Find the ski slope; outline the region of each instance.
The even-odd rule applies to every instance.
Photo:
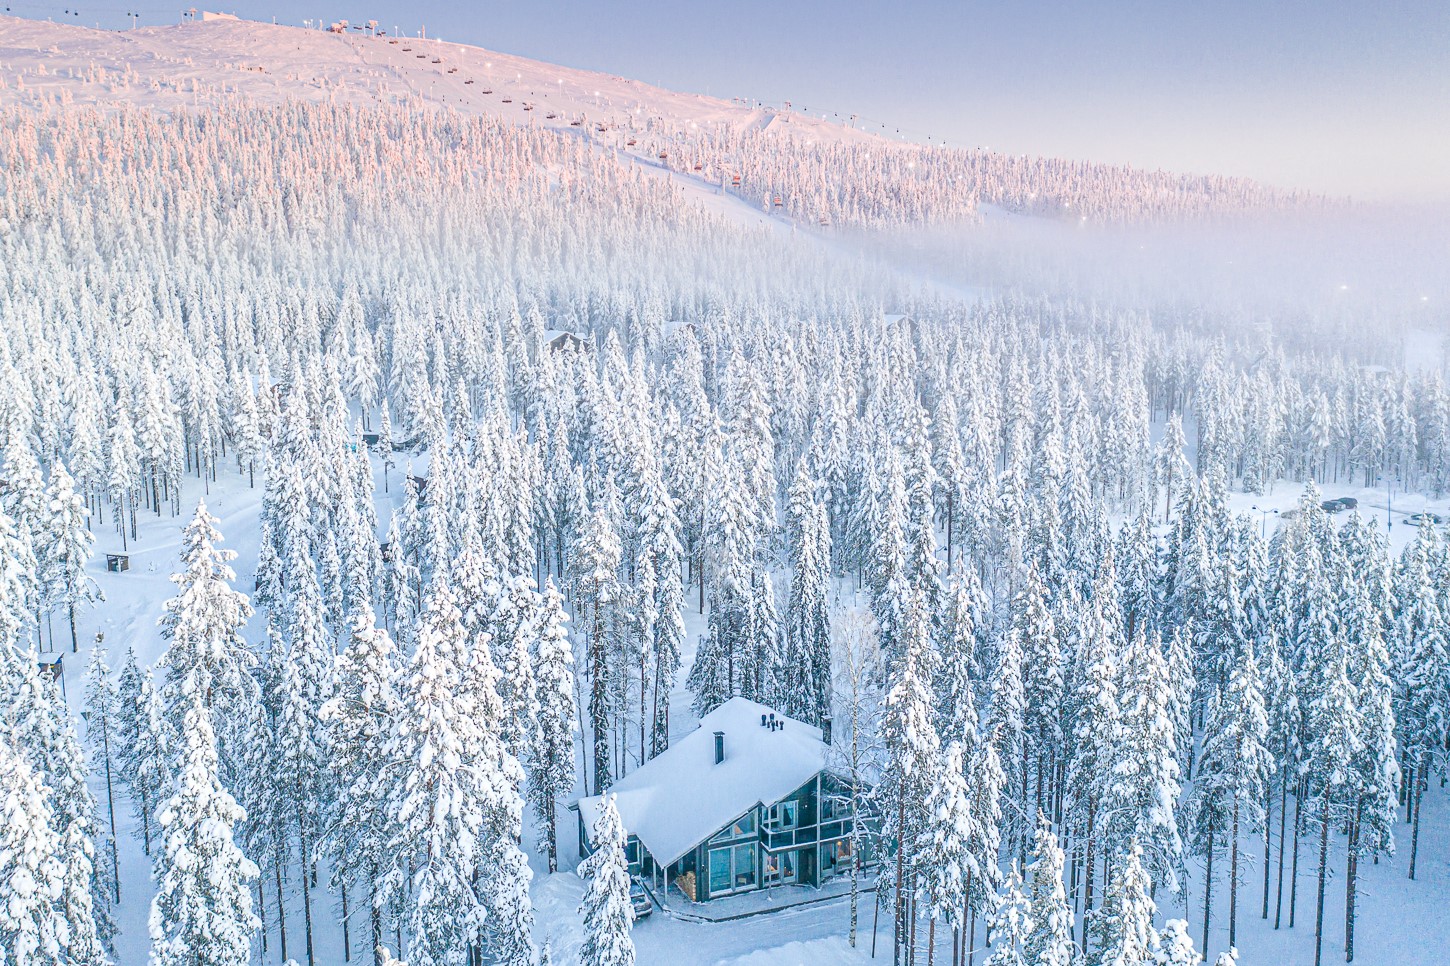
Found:
[[[59,101],[111,109],[123,104],[168,111],[190,109],[233,97],[271,105],[296,99],[370,107],[424,105],[563,130],[624,150],[631,131],[644,131],[664,123],[720,126],[732,130],[788,133],[805,138],[887,142],[875,135],[816,117],[696,94],[675,92],[616,76],[555,65],[442,40],[342,34],[238,20],[217,20],[126,31],[106,31],[0,16],[0,86],[6,101]]]

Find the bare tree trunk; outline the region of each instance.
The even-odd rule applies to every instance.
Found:
[[[1280,793],[1280,818],[1277,881],[1274,926],[1276,930],[1280,928],[1282,909],[1287,807],[1287,767],[1285,767],[1282,774]]]
[[[896,888],[894,918],[895,926],[893,963],[897,966],[901,963],[902,944],[905,932],[904,913],[904,842],[899,842],[897,850]],[[904,830],[905,798],[904,793],[899,801],[898,818],[898,831],[904,837],[900,830]]]
[[[1322,966],[1323,921],[1327,858],[1329,819],[1329,790],[1326,786],[1322,793],[1323,799],[1321,814],[1321,835],[1318,876],[1315,949],[1315,966]]]
[[[1232,823],[1231,852],[1229,947],[1236,948],[1236,924],[1238,881],[1239,832],[1240,806],[1237,795],[1235,795]],[[1207,946],[1205,945],[1204,954],[1207,955]]]
[[[1354,935],[1356,916],[1358,857],[1358,847],[1361,830],[1363,799],[1357,801],[1350,833],[1347,850],[1345,944],[1346,962],[1352,962],[1354,957]]]
[[[350,962],[350,943],[348,899],[346,881],[340,883],[340,893],[342,917],[341,922],[343,933],[342,939],[344,950],[344,962]]]
[[[279,854],[274,863],[274,870],[278,911],[280,958],[284,963],[288,960],[287,947],[285,913],[285,906],[282,881],[282,869],[283,857]]]
[[[1414,880],[1416,875],[1421,806],[1423,795],[1423,791],[1427,783],[1428,759],[1428,754],[1422,754],[1420,765],[1410,791],[1413,803],[1413,825],[1411,851],[1408,873],[1409,880]]]
[[[1209,945],[1209,934],[1211,914],[1213,875],[1213,831],[1211,827],[1207,831],[1206,854],[1206,864],[1202,943],[1201,948],[1205,956],[1207,956]]]
[[[1085,951],[1088,947],[1088,930],[1089,914],[1092,909],[1094,852],[1095,843],[1094,836],[1095,804],[1090,798],[1088,805],[1083,876],[1083,891],[1082,938],[1081,946]]]
[[[257,902],[261,948],[264,958],[268,950],[268,941],[265,890],[262,876],[257,877],[257,887],[258,891]]]
[[[312,921],[310,902],[309,850],[305,819],[300,806],[298,812],[300,869],[303,894],[303,907],[305,931],[305,947],[309,966],[315,966]]]
[[[1264,815],[1264,874],[1263,899],[1261,919],[1268,920],[1269,890],[1270,886],[1271,840],[1272,790],[1271,784],[1266,781],[1265,788]]]
[[[1302,781],[1296,789],[1296,799],[1291,876],[1289,928],[1294,928],[1297,902],[1297,868],[1299,857],[1300,819],[1300,804],[1306,789],[1306,782]]]
[[[545,791],[544,807],[547,836],[547,846],[548,868],[550,874],[557,872],[558,863],[557,858],[557,826],[556,805],[552,791]]]

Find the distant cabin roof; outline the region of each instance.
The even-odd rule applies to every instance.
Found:
[[[657,861],[668,866],[755,805],[777,802],[825,769],[827,749],[819,729],[783,715],[773,709],[737,696],[703,717],[698,728],[611,787],[625,829],[639,839]],[[593,829],[603,798],[595,795],[578,802],[587,829]],[[714,764],[714,734],[724,732],[724,761]],[[773,714],[785,727],[776,731],[760,726],[761,715]]]
[[[548,329],[544,332],[544,344],[558,348],[573,344],[583,347],[586,343],[584,339],[577,334],[566,330]]]

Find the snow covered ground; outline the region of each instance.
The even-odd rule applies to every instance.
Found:
[[[659,912],[636,924],[634,934],[641,964],[789,966],[870,961],[871,899],[864,897],[857,949],[847,944],[848,910],[846,898],[735,922],[691,923]],[[1426,798],[1417,882],[1407,880],[1408,839],[1403,835],[1398,856],[1362,868],[1356,962],[1368,966],[1417,966],[1450,962],[1450,921],[1442,914],[1450,883],[1450,811],[1445,793],[1436,786]],[[109,522],[95,524],[97,540],[90,570],[107,599],[78,618],[82,653],[66,657],[65,674],[71,709],[79,711],[86,654],[97,631],[104,633],[116,667],[130,644],[145,665],[153,664],[162,647],[155,623],[174,588],[167,577],[177,565],[180,535],[189,512],[181,517],[140,515],[140,540],[130,544],[131,571],[119,574],[105,571],[104,554],[121,551],[121,539]],[[1268,922],[1259,919],[1262,893],[1262,841],[1246,834],[1241,858],[1248,860],[1240,897],[1239,942],[1244,962],[1307,966],[1313,962],[1315,864],[1314,843],[1302,841],[1296,927],[1273,930],[1273,897]],[[531,853],[537,939],[549,939],[557,963],[575,963],[582,936],[577,907],[584,888],[569,859],[578,853],[572,814],[560,821],[561,872],[549,877],[542,854]],[[205,497],[230,547],[238,551],[238,586],[248,590],[257,552],[261,483],[249,490],[245,476],[225,467],[207,495],[196,477],[187,479],[183,507]],[[117,960],[124,966],[145,963],[149,943],[145,926],[151,892],[150,869],[125,800],[118,801],[122,894]],[[317,963],[327,966],[344,964],[336,897],[323,893],[315,902]],[[1342,850],[1331,847],[1333,866],[1326,902],[1326,948],[1329,962],[1340,959],[1344,932]],[[1196,938],[1202,923],[1202,868],[1191,864],[1183,906],[1160,893],[1160,918],[1186,917]],[[1233,493],[1230,502],[1235,511],[1250,512],[1250,506],[1289,509],[1297,502],[1301,487],[1281,480],[1268,498]],[[1397,551],[1414,531],[1399,509],[1446,511],[1447,501],[1408,497],[1396,501],[1392,537]],[[1215,953],[1226,946],[1228,894],[1223,876],[1218,877],[1211,946]],[[383,494],[381,468],[375,467],[381,526],[401,496],[400,483],[407,464],[401,456],[399,466],[390,473],[390,494]],[[304,960],[300,897],[292,895],[288,915],[288,955]],[[1381,513],[1374,490],[1329,486],[1324,497],[1358,496],[1362,512]],[[673,696],[671,716],[681,730],[696,727],[681,679]],[[704,624],[691,603],[687,608],[686,670]],[[269,953],[258,962],[281,963],[274,910],[269,910]],[[877,957],[890,956],[889,915],[883,923]],[[358,930],[353,930],[354,957],[363,954]],[[104,806],[104,785],[97,782],[95,792]],[[524,835],[531,844],[537,835],[530,825]],[[259,632],[261,620],[254,617],[251,635]],[[1286,881],[1284,919],[1287,924],[1288,886]],[[938,953],[950,954],[943,937]]]

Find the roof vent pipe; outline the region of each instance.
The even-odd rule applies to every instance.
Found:
[[[829,714],[822,717],[821,726],[822,740],[825,745],[830,746],[832,743],[832,718]]]
[[[714,759],[715,765],[723,762],[725,756],[724,747],[724,732],[717,730],[714,734]]]

